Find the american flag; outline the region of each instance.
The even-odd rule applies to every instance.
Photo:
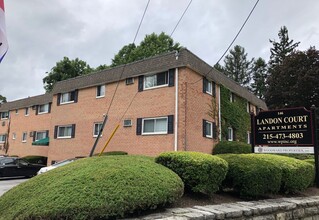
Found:
[[[4,57],[7,52],[8,48],[8,44],[6,35],[5,20],[4,0],[0,0],[0,64]]]

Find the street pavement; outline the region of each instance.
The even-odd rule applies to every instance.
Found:
[[[0,178],[0,196],[1,196],[6,192],[15,186],[19,184],[28,180],[27,178]]]

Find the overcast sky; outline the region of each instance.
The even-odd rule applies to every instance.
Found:
[[[9,51],[0,65],[0,94],[6,97],[10,101],[44,93],[42,80],[55,64],[66,56],[72,59],[78,58],[85,61],[92,67],[96,67],[101,64],[110,64],[113,57],[124,45],[132,43],[146,4],[148,0],[93,0],[89,1],[77,0],[5,0],[5,16]],[[269,39],[278,39],[277,35],[281,26],[287,26],[290,38],[296,41],[300,41],[299,50],[305,50],[314,45],[319,50],[319,0],[260,0],[250,19],[232,47],[237,44],[245,48],[249,58],[256,57],[261,57],[268,61],[270,53],[270,46]],[[214,65],[227,48],[246,18],[256,1],[257,0],[194,0],[172,37],[183,46],[187,48],[209,64]],[[136,41],[137,45],[147,34],[164,32],[170,34],[190,0],[151,0],[142,25]]]

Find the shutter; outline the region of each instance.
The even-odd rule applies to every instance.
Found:
[[[137,118],[136,133],[136,135],[141,135],[142,133],[142,118]]]
[[[55,126],[54,131],[54,139],[56,139],[58,135],[57,132],[58,134],[58,126]]]
[[[33,131],[33,143],[35,141],[36,137],[36,131]]]
[[[72,124],[72,127],[71,138],[75,138],[75,131],[76,125],[74,124]]]
[[[75,103],[78,102],[78,90],[75,90],[74,93],[74,101]]]
[[[217,139],[217,127],[215,122],[213,122],[213,139]]]
[[[212,81],[212,93],[213,97],[216,97],[216,83]]]
[[[206,93],[207,89],[207,86],[208,82],[206,78],[203,78],[203,93]]]
[[[168,134],[173,134],[174,132],[174,115],[169,115],[168,118]]]
[[[48,113],[52,112],[51,111],[51,104],[53,103],[49,103],[48,109]]]
[[[138,77],[138,92],[139,92],[143,91],[144,77],[143,75],[142,75]]]
[[[206,120],[203,119],[202,129],[203,131],[203,137],[206,137]]]
[[[168,78],[169,80],[168,85],[169,87],[173,87],[175,82],[174,83],[175,75],[175,69],[170,69],[168,72]]]
[[[36,111],[35,114],[38,115],[39,107],[39,106],[38,104],[35,108]]]
[[[58,93],[57,96],[57,105],[59,106],[60,105],[61,93]]]

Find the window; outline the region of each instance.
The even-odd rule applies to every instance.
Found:
[[[168,72],[161,72],[163,73],[153,74],[155,75],[145,76],[144,79],[144,89],[156,88],[157,87],[167,86],[168,84]]]
[[[122,126],[127,127],[131,127],[132,125],[132,120],[130,119],[125,119],[124,121],[124,125]]]
[[[167,134],[167,117],[162,117],[160,118],[155,118],[143,119],[142,124],[143,128],[142,130],[142,134]]]
[[[131,78],[126,78],[126,85],[129,85],[134,83],[134,78],[130,77]]]
[[[69,92],[58,94],[58,105],[63,104],[65,104],[77,102],[78,90],[74,90],[76,91]]]
[[[1,112],[0,115],[1,119],[8,119],[9,117],[9,111],[5,112]]]
[[[5,143],[6,139],[6,135],[5,134],[1,134],[0,137],[0,143]]]
[[[13,133],[12,138],[14,141],[16,138],[16,133]]]
[[[18,114],[18,109],[17,110],[16,108],[15,113]]]
[[[231,91],[230,93],[230,97],[229,98],[230,102],[234,102],[234,95]]]
[[[27,138],[27,132],[23,132],[22,138],[22,142],[26,142]]]
[[[54,138],[59,138],[57,139],[62,138],[60,139],[67,138],[74,138],[75,136],[75,124],[71,124],[73,125],[67,125],[55,126]]]
[[[29,114],[29,107],[26,107],[25,110],[25,116],[28,116]]]
[[[216,124],[215,122],[211,122],[209,121],[203,120],[203,137],[212,138],[216,139],[217,137],[217,131]]]
[[[250,113],[251,113],[251,106],[250,102],[247,102],[247,112]]]
[[[211,96],[212,94],[212,82],[211,81],[207,81],[206,89],[206,93],[210,94]]]
[[[37,131],[34,136],[34,139],[35,141],[43,139],[47,137],[47,131]]]
[[[96,96],[97,98],[102,97],[106,96],[105,95],[105,85],[100,85],[98,86],[97,87],[96,92]]]
[[[233,128],[232,127],[228,127],[227,140],[229,141],[233,141]]]
[[[101,122],[97,122],[99,123],[94,123],[93,137],[97,137],[102,127],[103,123]]]
[[[38,108],[38,114],[42,114],[50,112],[49,111],[49,104],[42,104],[44,105],[39,105]]]
[[[203,93],[206,93],[211,95],[215,97],[216,95],[216,84],[214,82],[210,81],[205,78],[203,78]]]

